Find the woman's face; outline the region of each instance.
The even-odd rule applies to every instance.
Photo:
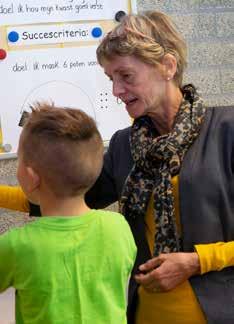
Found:
[[[158,106],[162,101],[165,88],[165,80],[160,72],[158,67],[147,64],[133,56],[115,56],[112,60],[104,62],[103,66],[105,74],[108,76],[113,83],[113,95],[120,98],[125,104],[129,115],[134,119],[144,115],[153,116]]]

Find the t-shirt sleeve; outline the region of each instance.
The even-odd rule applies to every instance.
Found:
[[[137,251],[137,249],[133,235],[129,226],[127,222],[122,215],[123,219],[123,220],[125,227],[125,233],[128,245],[129,257],[130,261],[129,259],[130,268],[129,270],[131,271],[134,265],[136,257]]]
[[[0,236],[0,292],[2,292],[13,285],[13,276],[15,264],[14,263],[14,255],[13,250],[11,246],[10,236],[10,232],[8,232]]]
[[[195,249],[199,256],[201,270],[201,274],[203,274],[212,271],[219,271],[225,268],[230,266],[234,266],[234,241],[229,241],[231,242],[220,242],[208,244],[203,244],[195,245]]]

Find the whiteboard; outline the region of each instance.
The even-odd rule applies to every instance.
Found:
[[[131,121],[123,105],[118,103],[112,94],[112,85],[98,64],[96,58],[96,48],[104,35],[117,24],[115,18],[117,12],[122,11],[128,13],[136,11],[136,2],[128,0],[115,1],[105,0],[10,0],[0,0],[0,73],[1,79],[0,102],[0,159],[14,157],[17,151],[19,137],[22,129],[18,124],[24,111],[29,111],[29,106],[38,101],[52,102],[56,105],[82,109],[88,114],[95,119],[104,142],[108,142],[115,131],[129,126]]]

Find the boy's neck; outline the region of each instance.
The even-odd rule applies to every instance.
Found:
[[[64,198],[46,197],[44,200],[41,196],[40,203],[40,205],[42,216],[65,216],[63,217],[70,216],[80,216],[90,211],[90,209],[86,204],[84,200],[84,196],[82,195],[83,196],[68,197]]]

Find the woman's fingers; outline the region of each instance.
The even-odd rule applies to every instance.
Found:
[[[149,260],[145,263],[139,266],[139,270],[142,272],[147,272],[151,271],[159,266],[160,266],[163,261],[161,256],[157,257],[156,257]]]

